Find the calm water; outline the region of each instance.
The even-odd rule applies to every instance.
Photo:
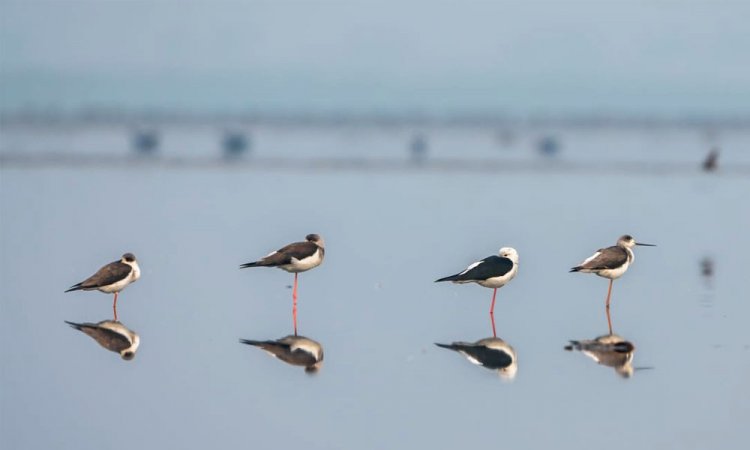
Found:
[[[590,132],[559,130],[564,145],[557,161],[540,162],[540,168],[561,163],[669,162],[680,170],[655,174],[613,169],[588,173],[550,170],[447,171],[418,168],[394,171],[291,170],[271,167],[99,165],[4,163],[0,175],[1,225],[0,346],[0,435],[7,448],[230,448],[234,447],[343,449],[520,447],[527,448],[743,448],[750,411],[750,306],[746,294],[750,177],[731,168],[750,161],[748,132],[722,135],[722,170],[712,175],[689,170],[706,152],[707,140],[691,130]],[[328,248],[324,265],[300,276],[299,332],[322,343],[326,358],[321,372],[312,377],[237,341],[283,337],[291,332],[291,274],[271,269],[239,270],[237,266],[312,232],[323,234]],[[521,255],[517,279],[499,291],[496,313],[498,332],[518,353],[518,373],[511,383],[432,343],[475,340],[492,335],[487,313],[492,291],[478,286],[436,284],[432,282],[504,247],[513,245]],[[634,367],[651,367],[625,379],[579,353],[562,350],[570,339],[590,339],[607,333],[604,302],[608,280],[591,275],[566,273],[570,267],[626,232],[659,247],[636,249],[636,263],[613,287],[613,331],[635,344]],[[406,130],[266,129],[254,133],[253,157],[404,157]],[[111,297],[97,292],[62,292],[126,250],[138,255],[143,277],[120,295],[119,319],[141,335],[141,347],[133,361],[123,361],[63,321],[92,322],[111,318]],[[44,130],[5,129],[0,155],[89,154],[127,155],[128,143],[116,129]],[[492,134],[475,130],[432,130],[431,157],[537,162],[533,133],[519,134],[507,148],[500,148]],[[196,157],[217,153],[215,133],[182,129],[165,134],[163,153]],[[714,276],[701,275],[701,260],[714,260]]]

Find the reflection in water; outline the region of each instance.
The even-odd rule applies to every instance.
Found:
[[[605,366],[614,368],[616,372],[624,378],[628,378],[632,376],[635,369],[631,366],[635,350],[635,346],[630,342],[619,336],[614,334],[608,334],[591,340],[583,340],[579,341],[571,340],[569,345],[564,348],[569,351],[576,350],[580,351],[598,363]]]
[[[255,340],[239,339],[241,343],[259,347],[280,360],[292,365],[300,366],[304,366],[307,373],[315,373],[321,368],[324,356],[323,349],[320,343],[306,337],[290,335],[276,340],[257,341]]]
[[[718,163],[719,151],[718,147],[713,147],[710,151],[703,162],[702,165],[703,170],[707,172],[711,172],[715,171],[718,167]]]
[[[437,346],[459,352],[464,356],[472,363],[489,369],[498,371],[499,376],[506,380],[511,380],[515,378],[517,370],[517,358],[515,350],[511,346],[501,339],[496,337],[489,337],[477,341],[473,343],[465,342],[455,342],[451,344],[444,344],[436,343]]]
[[[140,343],[140,338],[138,334],[128,328],[118,321],[105,320],[98,323],[77,323],[65,321],[70,326],[87,334],[103,347],[108,350],[119,353],[124,360],[133,360]]]
[[[701,266],[701,274],[705,279],[709,280],[713,277],[714,273],[714,260],[710,257],[707,256],[702,259],[700,264]]]

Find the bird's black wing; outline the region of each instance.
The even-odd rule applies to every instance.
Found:
[[[490,278],[499,277],[505,275],[511,271],[513,267],[513,263],[510,259],[494,255],[481,260],[476,266],[461,273],[455,276],[455,281],[479,281],[486,280]]]
[[[488,348],[487,346],[461,342],[455,342],[451,344],[442,344],[436,343],[437,346],[453,350],[467,355],[479,363],[484,367],[495,370],[506,368],[513,363],[513,359],[507,352],[500,350]]]

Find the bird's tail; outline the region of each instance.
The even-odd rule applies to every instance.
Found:
[[[79,283],[77,284],[72,286],[64,292],[66,293],[71,291],[75,291],[84,289],[82,285],[84,283]]]
[[[76,323],[68,321],[65,321],[65,323],[69,325],[73,328],[77,330],[81,331],[83,327],[83,324]]]
[[[564,347],[564,349],[568,351],[577,350],[581,350],[581,345],[579,341],[570,341],[570,344]]]
[[[577,266],[572,268],[569,270],[569,274],[571,272],[579,272],[582,268],[582,266]]]
[[[264,345],[268,343],[267,341],[262,341],[243,339],[239,339],[239,342],[245,344],[255,346],[260,346]]]
[[[256,262],[251,262],[243,264],[239,266],[241,269],[243,268],[258,267],[263,265],[261,261],[254,261]]]
[[[453,275],[435,280],[435,282],[453,281],[457,281],[459,276],[460,275],[457,274]]]
[[[435,343],[435,345],[439,347],[448,349],[455,350],[455,348],[453,344],[447,344]]]

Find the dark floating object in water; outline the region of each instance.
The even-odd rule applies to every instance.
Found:
[[[457,352],[461,354],[469,361],[473,364],[478,365],[497,372],[500,377],[506,380],[513,380],[516,375],[518,366],[516,353],[512,346],[501,339],[496,337],[489,337],[473,342],[454,342],[451,344],[446,344],[434,343],[439,347],[449,349]]]
[[[143,155],[150,155],[155,153],[158,149],[160,141],[158,131],[151,129],[142,129],[134,132],[132,140],[133,146],[136,152]]]
[[[556,155],[559,151],[561,147],[559,140],[555,136],[548,135],[539,139],[537,143],[537,149],[542,155],[547,156],[552,156]]]
[[[303,336],[298,336],[291,335],[275,340],[269,340],[261,341],[244,339],[240,339],[239,342],[245,344],[261,348],[271,355],[278,359],[291,365],[300,366],[305,367],[305,372],[310,373],[315,373],[321,368],[324,356],[323,349],[320,343]]]
[[[113,352],[119,353],[123,360],[132,360],[135,356],[137,350],[140,344],[140,339],[138,334],[128,328],[118,321],[105,320],[97,323],[77,323],[65,321],[70,326],[86,334],[91,337],[104,348]]]
[[[569,345],[563,348],[568,351],[578,350],[601,365],[614,368],[615,372],[624,378],[630,378],[636,370],[641,370],[650,369],[650,367],[643,367],[633,368],[632,361],[634,356],[635,348],[634,344],[615,334],[607,334],[596,338],[592,340],[571,340]]]
[[[234,158],[239,156],[248,151],[251,146],[251,140],[248,135],[240,131],[226,131],[222,139],[222,144],[224,156],[228,158]]]
[[[427,139],[425,135],[421,133],[417,133],[412,136],[409,146],[411,161],[415,163],[420,163],[424,162],[427,156],[428,148],[428,143]]]
[[[709,172],[717,171],[718,165],[719,149],[715,147],[711,149],[711,150],[703,162],[702,167],[704,171]]]

